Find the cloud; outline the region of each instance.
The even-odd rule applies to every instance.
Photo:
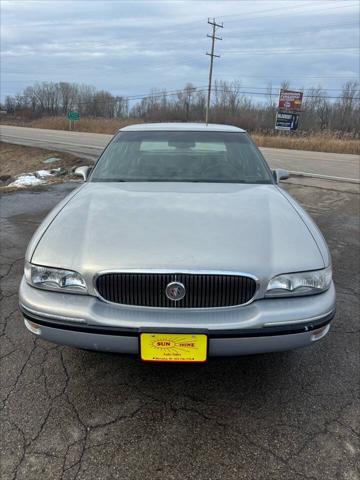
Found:
[[[224,38],[215,45],[222,57],[215,61],[214,76],[226,80],[240,80],[244,86],[264,88],[270,81],[275,87],[284,79],[290,79],[292,84],[297,87],[321,84],[326,88],[338,90],[346,79],[355,79],[358,74],[358,3],[352,0],[315,2],[278,0],[271,1],[153,1],[143,0],[121,1],[2,1],[2,66],[1,75],[2,82],[1,97],[18,92],[36,81],[67,81],[92,84],[98,88],[107,89],[117,94],[134,95],[145,93],[154,87],[172,90],[180,88],[187,82],[204,86],[207,82],[209,56],[205,55],[211,44],[206,35],[210,30],[207,20],[209,16],[224,22],[224,28],[219,34]]]

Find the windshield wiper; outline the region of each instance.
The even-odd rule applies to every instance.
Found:
[[[97,179],[93,179],[90,181],[95,182],[111,182],[115,183],[120,182],[128,182],[132,180],[118,179],[110,179],[106,178],[102,179],[103,178],[99,178]]]

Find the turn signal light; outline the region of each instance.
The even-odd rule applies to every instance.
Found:
[[[36,335],[40,335],[41,333],[41,326],[29,320],[25,319],[24,320],[25,325],[29,331]]]

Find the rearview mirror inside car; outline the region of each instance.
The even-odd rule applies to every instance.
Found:
[[[194,148],[196,144],[195,141],[190,141],[192,140],[187,141],[183,141],[173,140],[174,141],[169,141],[168,144],[169,147],[174,147],[177,149],[189,149]]]

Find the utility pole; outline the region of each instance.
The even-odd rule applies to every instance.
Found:
[[[208,92],[206,110],[206,124],[208,124],[209,116],[210,102],[212,83],[212,79],[213,61],[214,57],[220,58],[219,57],[221,56],[219,55],[214,54],[215,40],[222,40],[222,38],[215,35],[216,33],[216,28],[223,28],[223,22],[221,25],[216,23],[216,21],[214,17],[213,20],[208,19],[208,24],[212,25],[212,35],[207,34],[207,38],[208,37],[212,39],[211,53],[205,53],[211,57],[210,62]]]

